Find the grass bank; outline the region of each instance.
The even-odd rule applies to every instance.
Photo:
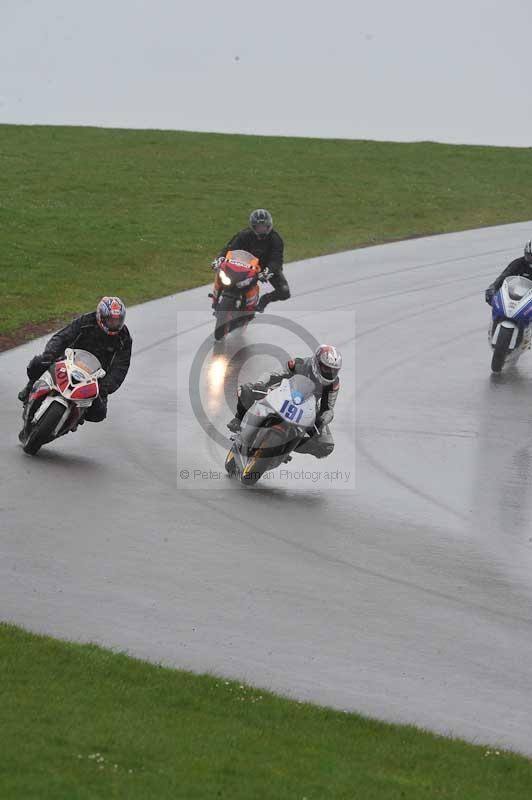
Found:
[[[410,800],[521,800],[531,795],[532,761],[512,754],[437,737],[409,727],[400,727],[289,700],[234,682],[158,667],[92,646],[63,643],[0,623],[0,706],[2,718],[0,756],[0,797],[12,800],[93,800],[100,798],[195,800],[226,798],[233,800],[392,800],[403,798]]]
[[[57,321],[92,307],[103,293],[116,293],[132,304],[210,281],[209,261],[234,231],[245,225],[250,208],[269,206],[286,241],[287,261],[400,238],[529,219],[532,206],[532,149],[440,145],[432,143],[402,144],[356,141],[77,128],[2,125],[0,129],[0,251],[2,255],[0,335],[51,319]]]

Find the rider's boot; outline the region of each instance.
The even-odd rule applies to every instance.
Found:
[[[26,404],[30,394],[33,384],[33,380],[29,380],[25,387],[18,393],[18,399],[24,404]]]
[[[267,305],[271,302],[268,294],[263,294],[259,299],[259,301],[256,307],[255,311],[259,313],[263,313]]]
[[[236,415],[227,425],[227,427],[231,432],[236,433],[240,431],[241,429],[241,421]]]

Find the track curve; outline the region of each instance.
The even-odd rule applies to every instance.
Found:
[[[294,300],[276,305],[243,334],[235,334],[214,353],[208,344],[191,400],[188,375],[199,350],[213,331],[204,288],[133,308],[128,318],[136,350],[126,386],[111,399],[109,420],[45,448],[35,460],[24,456],[16,442],[20,409],[15,398],[27,359],[41,346],[36,342],[2,354],[0,596],[0,618],[60,637],[96,642],[174,666],[234,676],[297,697],[532,753],[531,689],[532,637],[532,527],[530,523],[532,360],[524,355],[518,368],[491,380],[482,289],[530,235],[531,222],[395,243],[287,265]],[[276,476],[247,491],[223,476],[225,427],[236,385],[274,365],[278,353],[306,353],[302,338],[331,341],[342,349],[346,365],[334,426],[337,448],[326,462],[300,456],[289,465],[292,476]],[[290,330],[290,318],[308,334]]]

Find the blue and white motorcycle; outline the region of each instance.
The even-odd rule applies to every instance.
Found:
[[[505,279],[502,285],[492,299],[492,320],[489,331],[489,338],[493,353],[491,365],[492,372],[499,373],[505,364],[515,364],[523,351],[531,348],[532,330],[532,281],[522,276],[512,276]]]
[[[243,418],[241,430],[233,439],[233,444],[226,457],[225,468],[229,475],[237,477],[243,485],[250,486],[255,484],[263,474],[290,460],[293,451],[313,455],[313,433],[320,433],[315,425],[316,415],[315,384],[303,375],[295,375],[290,378],[284,378],[279,385],[264,392],[264,396],[253,404]]]

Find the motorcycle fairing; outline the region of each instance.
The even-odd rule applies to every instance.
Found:
[[[492,302],[492,316],[494,320],[502,317],[516,321],[529,322],[532,317],[532,281],[522,276],[512,276],[506,279],[498,291],[494,296]]]
[[[64,358],[54,364],[34,383],[24,410],[23,420],[26,426],[37,423],[52,403],[56,402],[64,406],[65,411],[53,431],[53,437],[57,436],[64,426],[69,422],[69,429],[78,421],[85,408],[90,406],[99,393],[98,380],[106,374],[97,358],[89,351],[66,348]]]
[[[490,327],[489,336],[492,347],[496,345],[502,327],[512,329],[512,336],[509,347],[509,351],[514,352],[520,348],[521,344],[525,347],[529,346],[532,333],[528,328],[532,318],[532,281],[523,276],[511,276],[504,280],[500,288],[494,296],[492,302],[492,319],[493,323]]]
[[[272,388],[267,394],[252,405],[243,418],[241,431],[235,454],[241,468],[244,472],[249,459],[254,459],[259,450],[262,458],[272,459],[270,469],[275,468],[288,453],[296,449],[307,438],[306,431],[314,425],[316,417],[316,402],[314,382],[302,375],[295,375],[290,378],[284,378],[279,385]]]
[[[224,260],[216,272],[213,290],[213,296],[217,299],[222,291],[228,297],[241,298],[242,294],[246,293],[246,304],[250,305],[251,301],[259,292],[257,285],[260,272],[260,260],[245,250],[228,251]]]

